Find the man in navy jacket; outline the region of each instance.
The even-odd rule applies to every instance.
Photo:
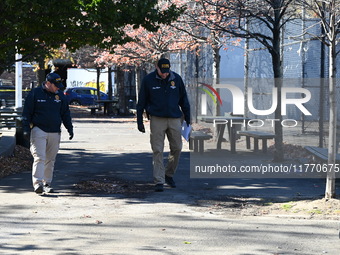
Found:
[[[139,94],[137,108],[137,119],[138,131],[145,133],[145,128],[143,122],[143,115],[144,109],[150,118],[150,141],[153,153],[153,173],[155,185],[155,191],[163,191],[163,186],[164,182],[173,188],[176,187],[173,177],[177,169],[182,146],[181,129],[183,116],[188,126],[190,123],[190,107],[185,87],[182,78],[176,73],[170,70],[170,60],[163,58],[158,61],[156,66],[156,70],[145,76],[142,82]],[[167,136],[170,147],[170,151],[168,159],[168,163],[166,167],[164,166],[163,159],[164,143],[165,135]]]
[[[61,123],[65,126],[69,134],[69,139],[73,139],[73,127],[68,103],[62,91],[58,90],[63,88],[63,84],[59,75],[55,73],[51,73],[46,76],[46,81],[40,86],[34,89],[26,96],[23,112],[23,124],[24,134],[26,137],[30,137],[30,148],[34,161],[32,169],[32,179],[34,191],[39,194],[44,192],[49,193],[53,192],[51,185],[56,155],[59,149],[61,130]]]

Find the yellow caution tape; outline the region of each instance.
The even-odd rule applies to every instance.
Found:
[[[7,89],[0,89],[0,92],[15,92],[15,90]],[[24,91],[29,91],[32,89],[23,89],[25,90],[21,90]]]

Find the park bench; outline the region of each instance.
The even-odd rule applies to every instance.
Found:
[[[322,148],[314,146],[305,146],[304,148],[316,158],[322,161],[328,161],[328,149],[326,148]],[[336,154],[336,163],[340,163],[340,154]]]
[[[276,138],[275,137],[275,134],[259,131],[252,131],[247,130],[243,131],[238,131],[238,135],[241,136],[245,136],[246,138],[246,145],[247,149],[250,149],[251,147],[251,142],[250,138],[253,138],[254,140],[254,150],[256,153],[259,149],[259,140],[262,140],[262,152],[265,153],[267,152],[267,140]]]
[[[208,140],[212,138],[212,135],[210,135],[202,131],[192,131],[190,135],[189,142],[189,149],[195,151],[193,152],[198,152],[203,153],[204,151],[204,140]]]
[[[6,129],[16,128],[17,126],[17,120],[22,118],[22,114],[21,111],[14,110],[14,109],[7,108],[5,109],[1,109],[0,112],[0,128],[8,128]]]
[[[87,107],[89,108],[88,109],[92,110],[91,111],[91,115],[95,115],[96,110],[101,111],[102,107],[99,105],[91,105]]]
[[[8,108],[15,107],[16,101],[15,99],[3,99],[1,103],[1,104],[4,108]],[[24,105],[24,101],[26,100],[22,99],[22,105]]]
[[[95,101],[97,107],[99,107],[98,110],[101,110],[101,107],[103,107],[103,111],[104,115],[108,115],[110,113],[115,113],[117,116],[119,113],[119,109],[118,100],[116,99],[110,99],[112,100],[106,99],[108,100],[94,100],[94,103]]]
[[[311,155],[312,153],[313,157],[318,159],[322,161],[328,161],[328,149],[315,146],[306,146],[304,147]],[[338,124],[337,123],[336,134],[336,151],[338,151],[340,139],[340,125]],[[340,163],[340,154],[337,153],[336,156],[336,163]]]

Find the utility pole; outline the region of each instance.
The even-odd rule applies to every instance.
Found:
[[[17,109],[22,108],[22,59],[22,55],[20,54],[16,54],[16,60],[15,83],[15,108]]]

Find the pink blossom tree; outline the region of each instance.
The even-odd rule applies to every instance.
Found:
[[[219,52],[221,47],[225,46],[230,37],[226,36],[225,33],[214,29],[210,26],[212,22],[207,22],[208,20],[221,21],[227,26],[230,21],[223,22],[220,13],[213,8],[207,8],[196,1],[182,0],[176,0],[171,2],[181,8],[185,8],[184,13],[175,21],[168,25],[162,25],[156,32],[151,32],[141,27],[137,28],[128,25],[124,29],[125,34],[132,40],[122,45],[116,45],[110,51],[106,51],[96,60],[107,66],[116,66],[121,68],[125,66],[135,66],[138,74],[140,69],[147,69],[160,57],[167,54],[184,50],[194,52],[200,54],[199,46],[206,45],[210,45],[213,50],[214,67],[213,76],[218,82],[220,75],[220,56]],[[160,5],[163,8],[167,8],[168,1],[162,1]],[[139,84],[139,77],[137,77],[137,84]]]

